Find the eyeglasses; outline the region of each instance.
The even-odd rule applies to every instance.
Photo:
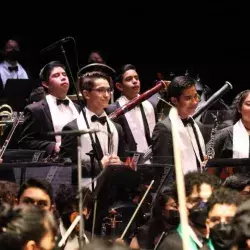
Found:
[[[96,91],[101,94],[106,94],[106,91],[108,94],[112,94],[113,93],[113,89],[109,87],[110,88],[101,87],[99,88],[91,89],[92,91]]]
[[[193,100],[200,101],[200,96],[197,92],[194,96],[185,96],[183,97],[185,101],[192,102]]]

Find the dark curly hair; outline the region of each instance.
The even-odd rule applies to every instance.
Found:
[[[239,206],[235,215],[231,222],[231,226],[234,237],[233,241],[235,245],[237,245],[240,247],[242,247],[238,249],[247,249],[245,244],[247,239],[249,239],[250,237],[250,229],[249,231],[250,225],[250,200],[247,200]]]
[[[197,187],[198,191],[200,191],[200,186],[204,183],[205,183],[211,186],[213,190],[218,189],[221,185],[221,181],[217,176],[209,174],[210,173],[204,172],[200,173],[200,172],[195,171],[191,171],[187,173],[186,173],[184,177],[185,185],[186,197],[188,197],[192,193],[195,186]],[[176,200],[178,200],[177,191],[177,187],[175,182],[174,185],[175,194],[174,196]]]
[[[55,200],[57,210],[62,220],[63,224],[65,228],[68,228],[71,224],[69,217],[70,214],[75,211],[78,211],[79,207],[78,208],[79,203],[79,199],[78,190],[77,186],[66,185],[62,184],[61,186],[60,184],[59,190],[56,195]],[[83,207],[86,207],[89,212],[92,208],[93,202],[93,196],[91,191],[87,188],[82,188],[83,203]]]
[[[244,186],[250,185],[250,176],[247,175],[242,173],[237,173],[235,174],[230,176],[226,178],[223,184],[224,188],[225,187],[239,191],[241,191],[246,187]]]
[[[30,241],[34,241],[38,245],[43,237],[45,236],[48,231],[52,231],[55,237],[57,234],[56,224],[53,215],[49,212],[38,208],[34,206],[21,205],[14,207],[10,206],[7,204],[2,204],[0,208],[0,249],[9,250],[20,250],[24,249],[26,243]]]
[[[208,213],[211,211],[216,204],[225,204],[239,206],[243,201],[243,199],[239,192],[237,191],[222,187],[214,191],[210,197],[207,202],[207,209]]]

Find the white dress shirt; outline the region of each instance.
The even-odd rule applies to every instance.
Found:
[[[22,66],[18,63],[17,64],[18,70],[16,71],[10,71],[8,67],[14,67],[6,61],[2,61],[4,62],[0,63],[0,76],[3,84],[3,88],[4,88],[8,79],[27,79],[29,78],[26,72]]]
[[[47,103],[48,103],[51,114],[51,115],[55,133],[56,132],[62,131],[62,128],[67,124],[78,117],[79,115],[79,113],[76,108],[73,102],[67,97],[65,98],[69,100],[69,105],[67,106],[63,104],[57,105],[56,97],[49,94],[49,95],[46,96]],[[61,137],[62,136],[58,135],[56,137],[56,142],[58,145],[59,147],[61,144]]]

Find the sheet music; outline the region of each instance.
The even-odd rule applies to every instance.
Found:
[[[51,183],[53,188],[53,191],[56,192],[61,184],[70,185],[71,185],[72,181],[72,167],[67,167],[63,166],[65,167],[57,167],[57,170],[53,178]],[[46,179],[47,175],[49,172],[52,166],[47,166],[49,167],[42,167],[26,168],[25,176],[25,180],[23,181],[27,181],[29,178]],[[18,184],[20,184],[21,174],[21,169],[19,168],[14,168],[14,172],[17,185]]]

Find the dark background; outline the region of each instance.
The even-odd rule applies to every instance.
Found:
[[[214,2],[205,1],[157,1],[144,3],[118,1],[114,3],[104,2],[91,2],[88,6],[84,3],[69,3],[63,8],[56,5],[59,9],[54,9],[47,5],[40,15],[35,12],[29,12],[27,23],[23,21],[23,13],[20,27],[25,27],[16,31],[9,29],[7,33],[1,35],[1,43],[10,36],[17,38],[20,43],[22,54],[21,62],[33,77],[37,79],[39,71],[44,64],[52,60],[60,60],[65,64],[65,59],[62,54],[59,46],[45,53],[39,53],[42,49],[65,37],[72,36],[75,40],[63,44],[74,78],[78,69],[76,57],[77,55],[80,68],[87,64],[87,58],[91,50],[97,49],[104,53],[104,57],[107,63],[116,70],[123,64],[132,62],[137,68],[141,78],[142,92],[150,88],[157,72],[164,72],[164,77],[167,81],[171,72],[177,75],[183,74],[188,70],[190,74],[195,77],[199,75],[201,81],[215,91],[228,81],[233,85],[233,89],[222,97],[228,104],[239,91],[249,88],[250,45],[249,30],[250,19],[247,4],[242,2],[218,1]]]

